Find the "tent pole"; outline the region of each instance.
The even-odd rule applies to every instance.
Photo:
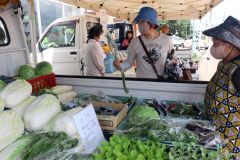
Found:
[[[33,64],[34,66],[37,62],[36,47],[36,18],[35,13],[34,0],[28,0],[28,9],[30,16],[29,15],[30,19],[30,25],[31,41],[31,50],[33,58]]]
[[[37,6],[36,4],[37,9],[36,13],[37,11],[37,15],[38,25],[39,32],[39,36],[41,36],[43,32],[42,30],[42,26],[41,15],[40,2],[40,0],[37,0]]]

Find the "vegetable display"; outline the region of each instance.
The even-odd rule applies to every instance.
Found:
[[[41,130],[44,125],[46,124],[55,116],[61,111],[61,107],[59,102],[57,98],[55,96],[48,94],[44,94],[40,96],[34,101],[32,102],[30,106],[28,106],[24,113],[23,120],[24,118],[25,127],[29,132],[34,131]]]
[[[218,160],[220,151],[211,150],[206,148],[202,146],[199,146],[192,142],[190,143],[184,143],[174,142],[173,145],[168,145],[160,143],[155,141],[147,140],[131,139],[125,136],[114,135],[114,136],[110,138],[110,142],[103,142],[102,145],[98,149],[98,153],[94,154],[93,159],[96,160],[153,160]]]
[[[144,160],[168,160],[168,153],[166,152],[167,146],[150,140],[144,141],[139,140],[131,139],[125,136],[120,136],[114,135],[114,136],[110,138],[110,142],[103,142],[101,147],[98,148],[99,153],[95,154],[94,156],[94,160]]]
[[[0,112],[0,151],[7,146],[12,143],[17,139],[22,136],[22,135],[24,132],[24,124],[20,116],[16,113],[13,111],[10,110],[6,111]]]

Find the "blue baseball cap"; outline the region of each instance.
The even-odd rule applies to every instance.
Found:
[[[158,22],[158,15],[157,11],[153,8],[149,7],[145,7],[141,8],[139,13],[135,19],[134,20],[135,23],[137,23],[141,20],[149,22],[152,24],[159,25]]]

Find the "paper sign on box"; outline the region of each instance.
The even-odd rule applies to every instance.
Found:
[[[86,154],[90,154],[91,153],[95,150],[97,146],[101,145],[101,142],[105,140],[104,136],[98,121],[94,108],[92,104],[89,104],[88,106],[84,108],[81,112],[73,116],[74,121],[76,126],[78,130],[78,132],[84,144],[85,152]]]

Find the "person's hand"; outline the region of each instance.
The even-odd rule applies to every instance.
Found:
[[[178,60],[176,59],[174,59],[170,61],[172,62],[170,63],[174,64],[178,64]]]
[[[106,75],[102,72],[100,72],[101,76],[104,77]]]
[[[120,69],[121,61],[117,60],[115,60],[113,64],[114,64],[114,66],[118,69]]]

